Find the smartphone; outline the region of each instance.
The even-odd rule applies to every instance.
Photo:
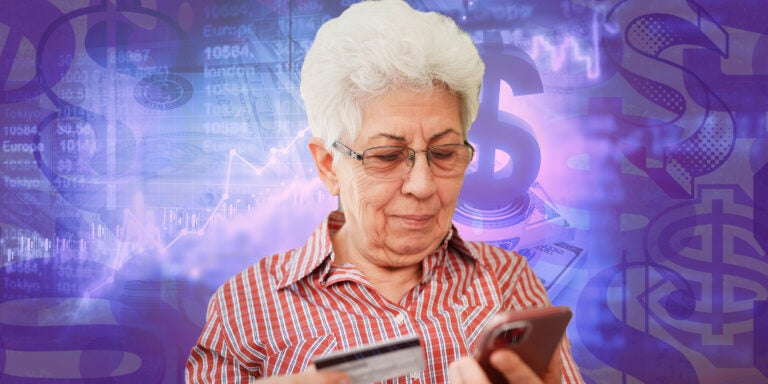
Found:
[[[565,333],[566,328],[572,316],[572,312],[568,306],[554,306],[550,307],[502,312],[496,315],[485,328],[479,337],[475,356],[491,382],[495,384],[507,383],[502,374],[490,364],[489,359],[492,352],[500,348],[507,348],[516,352],[531,369],[540,376],[544,374]]]

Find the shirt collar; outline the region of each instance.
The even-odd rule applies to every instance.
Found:
[[[282,276],[278,276],[277,285],[278,290],[284,288],[296,282],[309,275],[329,258],[332,252],[332,242],[330,237],[332,233],[336,232],[344,223],[344,216],[342,212],[338,211],[333,211],[323,221],[310,236],[302,247],[292,250],[288,256],[286,265],[283,271]]]
[[[308,276],[317,270],[322,274],[321,279],[325,279],[330,272],[333,258],[331,235],[340,229],[345,223],[344,213],[340,211],[332,211],[312,234],[303,246],[292,251],[283,270],[282,276],[277,276],[278,282],[277,288],[282,289]],[[422,262],[422,283],[427,282],[434,274],[436,269],[443,261],[448,254],[450,250],[461,257],[466,257],[474,261],[478,261],[477,256],[470,251],[464,241],[459,235],[456,227],[452,225],[446,237],[439,248],[432,254],[426,257]]]

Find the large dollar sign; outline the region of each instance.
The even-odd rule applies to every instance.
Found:
[[[690,294],[691,289],[680,275],[666,267],[655,264],[631,262],[621,264],[602,270],[590,279],[581,291],[578,304],[581,315],[575,317],[574,321],[583,343],[590,352],[607,364],[643,382],[650,383],[693,383],[698,381],[694,367],[685,355],[677,350],[675,346],[653,335],[649,332],[644,332],[628,325],[628,319],[618,317],[616,313],[624,313],[626,317],[638,317],[623,308],[618,311],[609,304],[611,300],[609,293],[616,279],[626,275],[630,272],[639,271],[646,275],[655,275],[658,283],[669,283],[676,287],[678,292]],[[633,287],[626,281],[622,281],[622,291],[628,295],[619,299],[624,304],[632,300],[629,295],[643,297],[643,293],[633,294]],[[652,364],[637,364],[637,356],[651,358]],[[647,322],[650,317],[646,312],[645,317]]]
[[[648,312],[653,314],[666,333],[677,339],[681,344],[693,349],[707,357],[718,367],[750,367],[754,364],[752,356],[737,353],[746,350],[754,338],[751,302],[768,294],[768,264],[760,251],[760,246],[750,232],[752,222],[750,212],[753,201],[739,186],[709,186],[698,188],[696,200],[688,200],[669,208],[653,219],[646,232],[643,247],[647,258],[686,275],[686,279],[697,289],[692,297],[690,309],[684,316],[675,316],[668,305],[660,305],[660,298],[673,296],[675,292],[658,284],[655,292],[650,292],[646,301]]]
[[[607,54],[616,56],[618,71],[643,100],[625,104],[623,110],[632,110],[638,116],[648,115],[648,110],[659,108],[665,110],[658,115],[672,114],[672,118],[660,123],[668,126],[679,125],[691,132],[684,137],[675,139],[676,143],[660,143],[662,138],[656,138],[657,142],[633,143],[622,148],[630,161],[643,170],[670,196],[678,198],[688,198],[694,195],[696,178],[718,169],[727,159],[733,148],[735,139],[734,122],[729,110],[718,96],[694,73],[684,66],[665,58],[662,54],[671,48],[683,45],[693,45],[725,55],[723,46],[727,46],[727,35],[721,32],[719,41],[714,41],[701,29],[705,26],[720,27],[702,12],[693,15],[698,21],[698,25],[671,13],[647,13],[647,8],[627,6],[624,1],[609,12],[606,19],[618,22],[624,29],[623,39],[630,49],[623,51],[617,47],[606,45]],[[688,98],[678,90],[682,85],[674,82],[685,75],[687,80],[696,84],[697,99],[706,100],[704,109],[687,102]],[[633,134],[649,139],[653,126],[631,128],[635,123],[629,115],[620,115],[628,131],[623,133],[625,140]],[[663,3],[668,12],[691,12],[687,4],[673,2]],[[649,101],[653,106],[642,105]],[[616,11],[620,6],[621,12]]]
[[[139,114],[131,115],[128,106],[132,98],[147,108],[170,109],[186,102],[191,96],[191,84],[180,76],[168,72],[181,62],[183,31],[173,18],[132,1],[104,2],[97,5],[80,8],[65,14],[49,24],[44,30],[39,46],[41,52],[38,65],[43,68],[60,68],[54,75],[42,74],[40,80],[44,92],[58,110],[40,121],[34,141],[37,150],[34,154],[40,170],[50,181],[62,197],[81,210],[104,213],[114,211],[123,193],[117,185],[135,179],[138,175],[127,175],[131,171],[135,171],[138,147],[134,132],[125,119]],[[55,38],[63,30],[69,30],[73,25],[85,25],[84,51],[68,54],[64,68],[52,61],[62,54]],[[73,97],[69,91],[73,84],[80,87],[79,97]],[[135,95],[122,93],[117,89],[128,89],[135,85]],[[150,68],[165,72],[162,78],[153,75]],[[62,73],[69,81],[64,84],[58,83]],[[152,89],[155,93],[143,92],[144,88]],[[144,79],[137,84],[137,77]]]
[[[505,81],[509,85],[516,96],[543,92],[542,82],[535,65],[525,52],[513,47],[504,47],[499,36],[486,31],[485,42],[480,49],[486,64],[486,70],[483,82],[482,101],[477,120],[469,134],[469,140],[477,146],[476,164],[471,167],[459,200],[458,219],[461,220],[465,215],[470,217],[491,218],[497,214],[504,217],[503,225],[513,225],[526,218],[527,196],[526,192],[538,175],[541,154],[537,141],[530,132],[532,128],[523,120],[510,114],[499,111],[499,97],[501,82]]]

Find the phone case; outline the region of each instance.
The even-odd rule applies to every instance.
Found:
[[[528,365],[535,372],[540,376],[545,373],[551,359],[558,347],[564,335],[567,326],[572,316],[572,312],[568,306],[554,306],[548,307],[499,313],[490,322],[479,337],[475,356],[491,382],[495,384],[503,384],[507,382],[499,371],[492,367],[489,361],[489,355],[498,348],[507,348],[516,352]]]

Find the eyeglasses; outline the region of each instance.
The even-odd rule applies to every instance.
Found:
[[[475,150],[466,140],[463,144],[446,144],[434,146],[425,150],[417,151],[407,146],[381,146],[369,148],[359,154],[336,140],[332,146],[342,153],[361,162],[367,174],[380,179],[389,179],[401,177],[408,173],[414,165],[416,154],[422,152],[426,154],[427,161],[434,176],[441,177],[456,177],[463,174],[473,157]]]

